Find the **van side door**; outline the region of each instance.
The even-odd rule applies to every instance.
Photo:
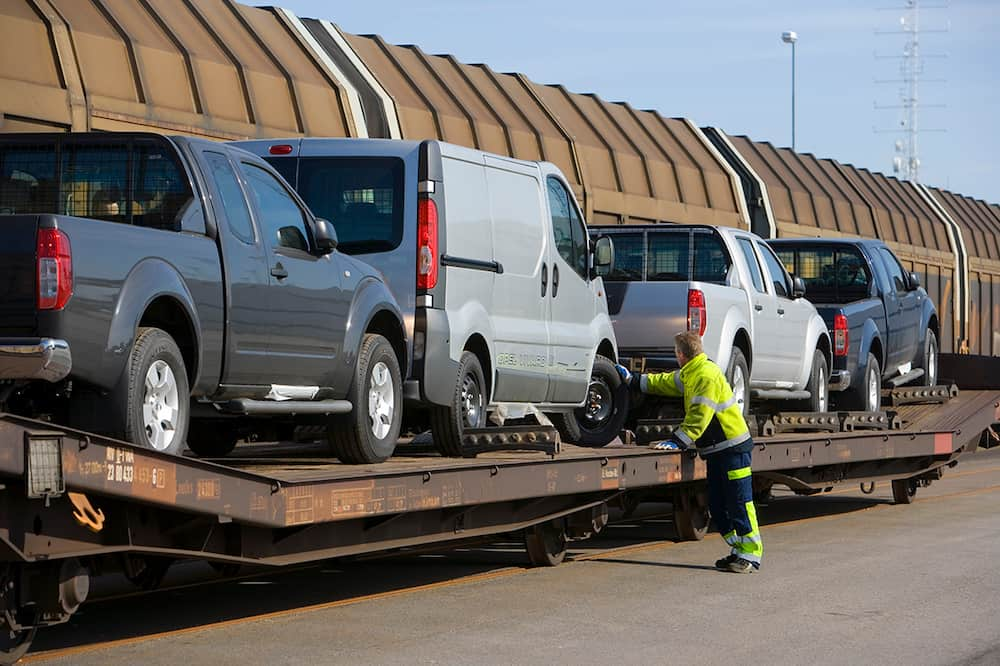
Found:
[[[493,393],[494,402],[545,402],[549,391],[548,369],[550,362],[549,320],[551,303],[548,297],[548,283],[550,266],[546,217],[537,170],[486,156],[485,169],[489,199],[494,260],[501,268],[494,276],[491,315],[493,330],[497,381]]]
[[[260,324],[267,329],[269,337],[269,382],[301,386],[332,386],[336,363],[340,363],[351,294],[341,288],[342,278],[351,278],[338,252],[321,255],[317,253],[312,231],[311,216],[281,180],[260,165],[241,160],[239,166],[245,181],[259,229],[263,238],[270,281],[268,290],[261,299]]]
[[[547,176],[546,181],[546,194],[549,206],[551,237],[549,256],[549,274],[548,297],[551,303],[550,338],[552,347],[548,401],[554,403],[580,403],[585,399],[597,341],[593,339],[592,324],[596,314],[596,299],[589,286],[589,240],[574,198],[567,186],[554,176]]]
[[[270,278],[267,271],[266,251],[259,233],[254,226],[243,186],[226,154],[221,151],[201,149],[200,154],[212,208],[216,222],[225,279],[227,335],[222,384],[247,386],[264,384],[270,381],[269,330],[261,322],[266,306],[262,298],[269,288]]]

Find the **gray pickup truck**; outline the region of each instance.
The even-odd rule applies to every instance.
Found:
[[[333,453],[347,463],[379,462],[391,455],[399,434],[407,343],[399,307],[378,273],[365,263],[336,251],[336,232],[327,221],[315,218],[298,196],[266,162],[240,149],[202,140],[137,133],[8,135],[0,139],[0,410],[47,417],[76,427],[107,433],[162,452],[179,453],[185,442],[198,455],[225,456],[242,436],[282,436],[301,423],[326,424]]]

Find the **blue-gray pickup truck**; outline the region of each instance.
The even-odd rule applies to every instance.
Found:
[[[914,273],[907,273],[890,249],[882,241],[854,239],[803,239],[768,240],[789,272],[803,280],[806,286],[806,294],[828,326],[834,350],[830,389],[832,401],[840,408],[874,411],[881,409],[881,388],[917,382],[933,386],[937,381],[939,321],[935,307]]]
[[[0,138],[0,410],[40,417],[120,437],[155,450],[178,454],[186,443],[198,455],[225,456],[242,436],[281,436],[303,422],[326,425],[333,454],[347,463],[384,461],[394,450],[401,422],[402,392],[401,367],[406,367],[406,342],[400,310],[377,270],[336,250],[336,232],[327,221],[315,218],[293,189],[263,160],[240,149],[203,140],[135,133],[7,135]]]

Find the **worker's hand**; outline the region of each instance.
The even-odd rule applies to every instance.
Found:
[[[677,451],[685,451],[688,447],[683,443],[673,439],[667,439],[667,440],[651,443],[649,447],[656,450]]]
[[[632,377],[631,372],[624,366],[616,363],[616,369],[621,378],[623,384],[629,384]]]

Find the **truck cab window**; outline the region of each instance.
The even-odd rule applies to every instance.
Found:
[[[205,152],[206,159],[211,169],[211,174],[221,198],[221,204],[224,209],[230,231],[239,239],[245,243],[250,244],[254,242],[253,228],[248,207],[243,192],[227,157],[221,153],[211,152]]]
[[[750,239],[739,237],[738,242],[741,250],[745,258],[751,277],[754,289],[759,293],[765,293],[761,269],[754,251]]]
[[[547,180],[548,197],[551,211],[555,244],[559,253],[581,278],[588,279],[588,241],[583,224],[576,210],[572,197],[558,179],[550,177]]]
[[[240,166],[249,184],[251,197],[254,201],[262,231],[268,244],[273,248],[282,247],[309,252],[309,234],[303,211],[281,183],[271,174],[257,166],[241,161]]]
[[[781,263],[770,249],[770,248],[757,242],[758,247],[770,274],[776,295],[782,297],[789,298],[790,290],[789,279]]]

